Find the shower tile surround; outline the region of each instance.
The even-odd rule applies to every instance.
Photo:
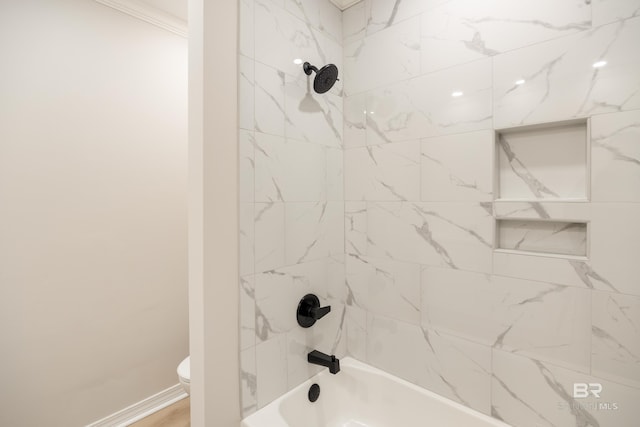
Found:
[[[343,358],[346,354],[346,304],[344,278],[343,115],[342,82],[338,82],[331,91],[321,96],[309,90],[309,79],[293,60],[298,58],[318,66],[333,62],[342,70],[342,13],[328,1],[303,0],[241,0],[239,45],[240,185],[241,382],[243,415],[247,416],[322,369],[307,363],[305,354],[314,348]],[[295,310],[300,299],[307,293],[315,293],[323,304],[331,304],[332,312],[312,328],[302,330],[295,321]]]
[[[341,12],[327,0],[240,0],[240,45],[241,349],[243,409],[247,416],[322,369],[305,363],[309,349],[352,356],[515,426],[634,426],[640,415],[640,199],[640,28],[640,0],[486,0],[365,0]],[[295,57],[320,65],[332,62],[339,67],[341,81],[324,96],[313,92]],[[331,314],[308,330],[297,326],[293,314],[300,296],[312,291],[333,308]],[[549,130],[559,123],[584,123],[583,145],[565,136],[509,139],[510,130],[538,124]],[[602,383],[601,399],[572,399],[573,383]],[[506,132],[509,152],[501,142],[500,132]],[[604,68],[591,67],[598,60],[608,61]]]

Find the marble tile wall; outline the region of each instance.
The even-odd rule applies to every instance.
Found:
[[[640,183],[640,0],[363,0],[341,13],[327,0],[240,0],[239,68],[240,158],[240,268],[242,397],[244,416],[263,406],[319,371],[304,360],[309,349],[353,356],[515,426],[551,426],[634,427],[640,414]],[[534,146],[526,139],[512,140],[511,160],[500,195],[500,152],[495,130],[576,119],[586,125],[584,145],[565,144],[562,135]],[[499,248],[497,219],[526,224],[550,222],[544,233],[516,228],[507,237],[512,248],[572,247],[575,255],[533,254]],[[295,58],[321,65],[335,62],[342,78],[326,95],[315,94]],[[334,310],[309,331],[298,327],[293,316],[298,299],[311,291]],[[601,383],[601,399],[573,399],[573,383]],[[556,232],[552,223],[586,223],[585,233]],[[552,189],[555,194],[537,193],[531,185]]]
[[[333,62],[342,70],[342,13],[327,0],[240,0],[239,64],[240,246],[240,299],[241,383],[243,416],[249,415],[316,373],[321,368],[307,364],[306,354],[313,349],[343,357],[346,353],[346,316],[344,274],[343,104],[341,81],[328,94],[318,95],[310,87],[312,81],[293,60],[301,59],[318,66]],[[332,312],[310,329],[301,329],[294,320],[298,301],[307,293],[315,293],[324,305],[332,305]]]
[[[636,0],[400,0],[365,0],[343,12],[343,71],[344,221],[346,292],[346,345],[348,354],[515,426],[568,426],[634,427],[640,417],[640,163],[640,1]],[[537,129],[538,144],[527,134],[506,138],[514,145],[504,171],[500,195],[500,149],[495,130],[564,121],[583,124],[581,129],[566,127],[564,135]],[[573,398],[573,383],[601,383],[601,398]],[[518,249],[554,251],[554,247],[568,249],[570,255],[524,253]],[[500,249],[496,220],[504,219],[503,244],[511,249]],[[573,228],[553,228],[560,224],[582,224]],[[598,61],[606,61],[605,67],[592,67]]]

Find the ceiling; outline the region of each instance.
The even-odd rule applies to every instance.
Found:
[[[170,14],[186,22],[187,20],[188,0],[139,0],[144,3]],[[342,10],[344,10],[358,2],[361,0],[329,0]]]
[[[330,0],[332,3],[342,10],[344,10],[353,5],[359,2],[361,0]]]
[[[186,33],[186,24],[188,21],[188,0],[97,0],[98,2],[103,3],[116,8],[126,13],[130,13],[128,9],[140,10],[141,8],[145,11],[143,15],[147,14],[149,10],[155,10],[161,14],[170,15],[163,20],[173,21],[175,19],[179,22],[170,24],[174,27],[184,27],[184,32],[181,28],[176,31]],[[329,0],[339,8],[343,10],[357,3],[362,0]],[[126,4],[125,8],[119,7],[119,3]],[[158,13],[152,13],[154,16]]]
[[[188,0],[139,0],[139,1],[176,17],[183,21],[188,22]],[[329,0],[339,8],[343,10],[359,2],[361,0]]]

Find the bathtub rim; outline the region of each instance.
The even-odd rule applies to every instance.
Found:
[[[341,369],[350,368],[362,371],[385,378],[392,381],[396,382],[412,391],[425,395],[441,403],[451,406],[460,411],[483,420],[489,423],[491,427],[512,427],[512,426],[498,419],[431,391],[385,371],[349,356],[340,359]],[[260,415],[260,421],[272,423],[282,419],[279,409],[279,406],[283,400],[296,393],[306,393],[306,391],[313,383],[318,382],[318,378],[326,378],[333,375],[326,369],[323,370],[285,393],[261,408],[241,420],[240,427],[259,427],[255,423]],[[263,424],[265,425],[276,426],[276,424]]]

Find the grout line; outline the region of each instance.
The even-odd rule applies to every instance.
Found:
[[[589,305],[588,303],[589,311],[589,320],[590,318],[589,327],[589,334],[588,357],[588,362],[589,374],[593,376],[593,362],[592,358],[593,350],[593,326],[594,322],[593,315],[593,295],[594,291],[590,289],[589,296]]]

